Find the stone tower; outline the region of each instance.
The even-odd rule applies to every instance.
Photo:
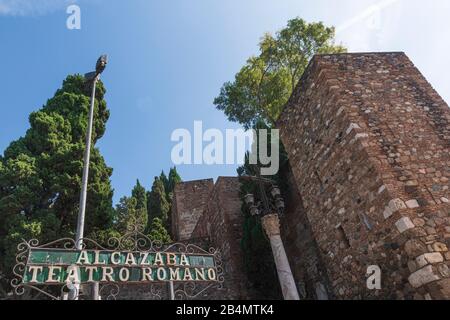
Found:
[[[320,257],[329,279],[331,294],[338,299],[370,298],[417,299],[450,299],[450,203],[450,109],[404,53],[366,53],[356,54],[318,55],[311,62],[278,122],[282,140],[288,152],[293,175]],[[381,268],[381,290],[372,290],[367,287],[366,274],[368,267],[374,265]],[[285,237],[285,242],[294,243],[300,239],[298,233],[292,232]],[[297,258],[301,259],[302,252],[298,252]]]
[[[200,218],[202,217],[207,206],[207,202],[214,185],[213,179],[206,179],[179,183],[176,185],[174,191],[173,206],[171,214],[172,226],[172,237],[177,241],[184,241],[193,238],[192,234]]]
[[[211,179],[177,183],[174,193],[174,205],[172,209],[173,233],[176,240],[192,243],[201,243],[205,250],[207,244],[220,251],[224,276],[223,290],[209,293],[208,299],[248,299],[248,282],[245,271],[242,249],[240,245],[243,231],[243,216],[241,212],[241,202],[239,194],[240,186],[238,177],[218,177],[216,183]]]

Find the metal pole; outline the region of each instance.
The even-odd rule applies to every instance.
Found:
[[[93,283],[92,284],[92,299],[95,300],[100,300],[99,293],[99,282],[95,282]]]
[[[174,288],[174,284],[173,281],[170,281],[169,284],[170,300],[175,300]]]
[[[76,240],[76,245],[78,250],[82,250],[82,240],[84,236],[84,229],[85,213],[87,196],[87,192],[89,171],[89,165],[91,148],[92,132],[94,114],[95,98],[96,86],[99,76],[98,74],[93,80],[91,102],[89,114],[89,118],[88,129],[86,137],[86,146],[84,156],[84,165],[82,179],[82,187],[80,197],[79,211],[77,227]]]
[[[92,86],[92,91],[90,107],[89,114],[88,129],[86,137],[86,146],[84,156],[84,163],[82,179],[82,187],[80,196],[79,211],[77,224],[76,241],[76,248],[82,251],[84,232],[85,212],[86,208],[87,192],[89,172],[90,156],[91,149],[92,131],[94,115],[96,85],[99,78],[99,74],[93,79]],[[78,300],[79,293],[81,288],[80,284],[75,284],[75,289],[77,293],[75,297],[71,297],[71,300]],[[96,287],[95,283],[92,288],[94,294],[94,299],[96,299],[95,293],[98,288],[98,282]],[[98,299],[98,293],[97,296]]]

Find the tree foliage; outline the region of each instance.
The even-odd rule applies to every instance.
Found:
[[[132,190],[132,195],[136,200],[136,209],[143,209],[147,212],[147,194],[145,188],[141,185],[139,180],[137,180],[136,184]]]
[[[171,225],[172,223],[170,211],[171,212],[173,198],[173,194],[176,184],[182,181],[182,180],[177,171],[176,167],[170,168],[170,169],[168,178],[163,170],[159,178],[162,183],[164,187],[166,197],[165,197],[168,204],[167,217],[164,221],[164,217],[162,215],[161,218],[162,220],[167,229],[167,230],[171,230]],[[166,207],[164,199],[160,202],[154,212],[164,212]],[[153,201],[160,201],[163,197],[156,196],[151,200],[148,201],[149,204]],[[151,192],[147,195],[150,197]],[[157,188],[161,188],[158,185]],[[150,215],[150,209],[149,212]]]
[[[90,87],[85,85],[84,77],[76,75],[66,77],[62,86],[42,108],[29,116],[30,127],[24,136],[11,143],[0,159],[0,252],[2,268],[5,272],[11,270],[17,245],[23,239],[35,238],[43,242],[51,241],[61,237],[74,236],[78,211],[86,133],[88,122],[88,114],[90,103]],[[110,182],[112,171],[106,164],[98,148],[92,147],[86,215],[85,234],[111,227],[113,220],[112,198],[113,192]],[[93,131],[93,145],[103,136],[109,113],[104,99],[105,89],[100,81],[96,95]]]
[[[161,181],[163,183],[166,194],[167,196],[169,192],[169,180],[167,176],[164,171],[162,171],[159,178]]]
[[[272,128],[301,77],[311,58],[317,53],[334,53],[345,52],[345,47],[333,45],[334,33],[334,28],[325,26],[321,23],[308,23],[301,19],[297,18],[288,21],[287,27],[278,32],[275,36],[268,34],[264,35],[259,45],[260,54],[249,58],[246,63],[236,75],[233,82],[226,82],[221,89],[219,96],[213,101],[217,109],[224,111],[230,121],[237,122],[247,129],[252,128],[260,119]]]
[[[177,171],[176,167],[170,168],[168,180],[168,185],[166,186],[166,190],[170,198],[172,197],[172,194],[174,191],[176,184],[182,182],[182,180]]]
[[[163,222],[160,218],[154,218],[150,226],[150,229],[149,238],[154,241],[157,241],[164,244],[170,243],[172,241],[168,232]]]
[[[218,109],[224,111],[230,121],[238,122],[247,129],[266,129],[274,127],[276,122],[293,91],[298,84],[311,58],[316,54],[345,52],[345,48],[333,45],[334,28],[325,26],[321,23],[307,23],[301,19],[298,18],[288,21],[287,27],[278,32],[275,36],[268,34],[264,35],[259,46],[261,54],[249,58],[246,63],[236,75],[234,82],[225,83],[214,103]],[[244,223],[243,237],[241,244],[244,252],[245,264],[248,276],[254,288],[259,291],[262,296],[276,298],[280,298],[280,290],[273,290],[279,287],[274,263],[269,243],[262,229],[259,219],[250,215],[247,208],[243,205]],[[255,167],[249,164],[249,157],[247,153],[244,165],[237,169],[239,175],[256,175]],[[243,181],[241,185],[241,197],[250,192],[257,196],[259,192],[253,182]],[[282,144],[280,142],[280,168],[288,163],[287,155]],[[278,182],[281,188],[285,188],[286,179],[280,173],[270,178]],[[266,145],[270,153],[271,144]]]
[[[148,195],[148,217],[149,221],[153,221],[154,218],[159,218],[165,225],[167,222],[168,216],[170,209],[170,205],[167,198],[163,182],[158,178],[160,177],[155,177],[153,185],[151,190]]]
[[[250,193],[254,195],[256,202],[262,201],[258,185],[252,181],[241,179],[240,195],[242,200],[243,205],[241,210],[244,216],[243,233],[243,237],[241,241],[241,246],[244,253],[244,263],[249,280],[254,290],[258,292],[258,296],[263,296],[272,299],[279,299],[282,297],[279,285],[278,278],[270,244],[263,230],[259,217],[252,216],[244,203],[244,196]],[[245,157],[244,165],[238,168],[237,171],[239,176],[257,176],[257,171],[262,165],[259,163],[256,165],[249,163],[250,155],[248,152]],[[285,166],[288,162],[286,153],[282,144],[279,146],[280,162],[280,167]],[[286,180],[279,174],[269,177],[273,180],[284,190]],[[268,129],[268,126],[262,121],[258,121],[255,127],[257,131],[261,129]],[[269,135],[267,149],[269,153],[271,152],[270,137]],[[258,153],[259,144],[255,151]]]
[[[136,224],[145,226],[145,233],[153,240],[157,240],[163,243],[171,242],[168,230],[170,230],[170,212],[172,199],[171,195],[172,189],[170,186],[181,180],[174,167],[167,178],[163,170],[159,177],[155,177],[151,191],[147,192],[138,179],[131,193],[131,197],[123,197],[115,208],[116,218],[114,230],[122,234],[131,229]],[[104,236],[111,233],[105,232],[99,234],[99,236]]]
[[[122,235],[133,229],[135,225],[141,226],[145,226],[145,231],[149,238],[155,241],[159,241],[162,243],[168,243],[171,241],[167,226],[167,218],[170,208],[170,201],[168,201],[164,186],[164,181],[168,184],[168,179],[163,172],[159,177],[155,177],[154,183],[151,191],[148,193],[138,180],[132,191],[132,196],[122,198],[116,208],[116,221],[114,230],[118,232]],[[104,235],[100,232],[100,236]],[[108,235],[107,231],[105,234]]]
[[[134,230],[134,226],[143,226],[144,228],[147,226],[148,220],[147,211],[145,207],[140,207],[136,198],[132,196],[133,197],[122,197],[116,207],[117,222],[116,229],[118,231],[122,234],[124,234],[128,231]]]

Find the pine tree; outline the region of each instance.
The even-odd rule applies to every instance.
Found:
[[[67,77],[62,86],[42,108],[29,116],[30,128],[23,137],[11,143],[0,159],[0,245],[1,269],[7,271],[12,269],[17,244],[24,239],[36,238],[43,243],[62,237],[74,237],[76,228],[86,134],[88,123],[88,114],[90,103],[90,88],[85,83],[84,77],[77,75]],[[99,229],[107,229],[112,225],[113,219],[112,197],[113,193],[110,182],[112,171],[106,164],[98,148],[93,147],[91,153],[85,232],[86,236]],[[100,81],[96,95],[93,134],[93,145],[103,136],[109,115],[104,97],[105,89]]]

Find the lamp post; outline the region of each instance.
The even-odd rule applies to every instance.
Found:
[[[107,55],[103,55],[97,60],[96,67],[96,71],[85,74],[85,78],[88,83],[92,85],[92,89],[89,114],[88,127],[86,137],[86,145],[84,155],[84,164],[82,178],[82,183],[79,206],[79,211],[77,224],[76,241],[76,247],[78,250],[82,250],[84,233],[85,215],[87,196],[87,192],[91,149],[92,131],[94,116],[96,86],[101,74],[104,70],[108,62]],[[98,283],[93,284],[93,299],[98,300]],[[78,296],[80,285],[76,283],[76,296]]]
[[[271,246],[276,266],[278,276],[284,299],[287,300],[300,300],[293,275],[290,267],[283,243],[280,234],[280,221],[279,217],[283,215],[285,206],[279,187],[275,185],[273,181],[259,176],[259,170],[257,170],[258,174],[256,177],[250,176],[241,177],[248,180],[255,181],[258,185],[258,190],[261,201],[256,202],[254,194],[246,194],[244,200],[249,209],[252,216],[257,216],[261,217],[262,226],[270,241]],[[267,194],[267,186],[270,186],[270,198]]]
[[[82,250],[82,245],[84,233],[85,210],[86,208],[87,193],[89,170],[92,134],[95,101],[96,85],[99,79],[100,75],[104,70],[107,64],[107,55],[102,55],[98,60],[96,66],[96,71],[89,73],[85,75],[86,81],[92,83],[92,92],[90,104],[89,118],[87,135],[86,136],[86,146],[84,156],[84,163],[82,179],[82,187],[80,197],[79,211],[78,218],[76,238],[76,245],[78,250]]]

